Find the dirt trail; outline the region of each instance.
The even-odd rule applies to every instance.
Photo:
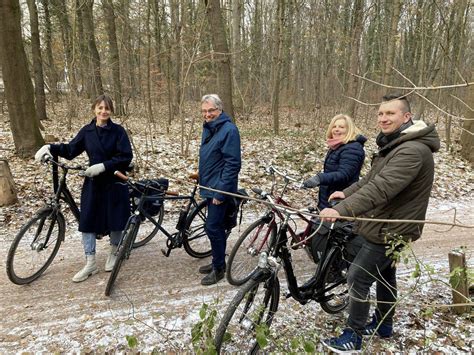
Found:
[[[203,301],[209,303],[218,298],[223,303],[229,302],[236,290],[225,282],[209,287],[202,287],[199,282],[201,276],[197,271],[198,267],[209,261],[193,259],[182,250],[174,250],[169,258],[165,258],[159,250],[164,246],[163,238],[156,238],[146,246],[135,250],[124,266],[117,281],[118,286],[110,298],[103,296],[109,273],[102,272],[82,283],[74,284],[70,278],[83,266],[82,249],[78,232],[68,235],[54,262],[40,279],[27,286],[18,286],[11,283],[5,273],[5,258],[10,243],[5,235],[1,238],[0,283],[2,321],[0,327],[0,353],[23,352],[65,352],[90,350],[103,351],[113,349],[127,349],[126,335],[136,336],[140,351],[192,349],[190,342],[190,328],[199,319],[198,314]],[[418,255],[427,261],[446,261],[448,252],[454,247],[463,245],[468,247],[471,254],[474,249],[474,230],[427,225],[423,238],[413,246]],[[449,206],[435,201],[428,214],[428,220],[450,220],[454,212],[444,212]],[[474,220],[473,202],[458,204],[458,216],[463,222],[472,224]],[[301,253],[295,257],[299,266],[298,273],[310,273],[313,267]],[[98,244],[98,262],[102,271],[105,261],[108,241],[102,239]],[[218,309],[226,309],[221,304]]]

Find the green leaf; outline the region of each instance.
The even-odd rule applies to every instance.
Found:
[[[134,348],[138,345],[138,341],[136,337],[132,335],[133,336],[126,335],[126,339],[129,347],[133,349]]]
[[[204,319],[206,316],[207,311],[208,307],[208,305],[204,303],[201,308],[199,314],[201,320],[205,320]]]
[[[316,349],[316,347],[314,343],[310,341],[305,341],[304,344],[304,348],[305,352],[310,353],[315,353]]]
[[[291,341],[290,346],[293,349],[297,349],[299,345],[299,340],[297,338],[293,338]]]
[[[268,343],[268,341],[265,334],[262,332],[258,332],[256,335],[256,339],[259,345],[259,347],[263,349]]]
[[[226,331],[223,338],[223,342],[227,342],[231,340],[232,338],[232,337],[231,333],[227,332]]]

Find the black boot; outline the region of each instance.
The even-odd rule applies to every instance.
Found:
[[[212,271],[201,280],[201,284],[205,286],[210,285],[216,284],[219,280],[223,279],[225,274],[225,269],[221,269],[219,270],[213,269]]]
[[[208,274],[212,272],[213,268],[213,267],[212,263],[204,265],[200,267],[199,268],[199,273],[204,274]]]

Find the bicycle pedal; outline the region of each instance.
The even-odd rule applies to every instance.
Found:
[[[162,254],[166,257],[169,257],[171,250],[171,249],[166,250],[162,248],[161,250]]]

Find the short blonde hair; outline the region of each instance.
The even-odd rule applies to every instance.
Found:
[[[356,139],[357,135],[361,134],[361,132],[356,126],[353,120],[350,116],[343,114],[339,114],[335,116],[334,116],[331,121],[328,127],[326,134],[326,138],[328,139],[332,138],[332,129],[334,126],[336,121],[342,119],[346,122],[347,130],[347,132],[345,138],[343,139],[343,143],[345,144]]]

